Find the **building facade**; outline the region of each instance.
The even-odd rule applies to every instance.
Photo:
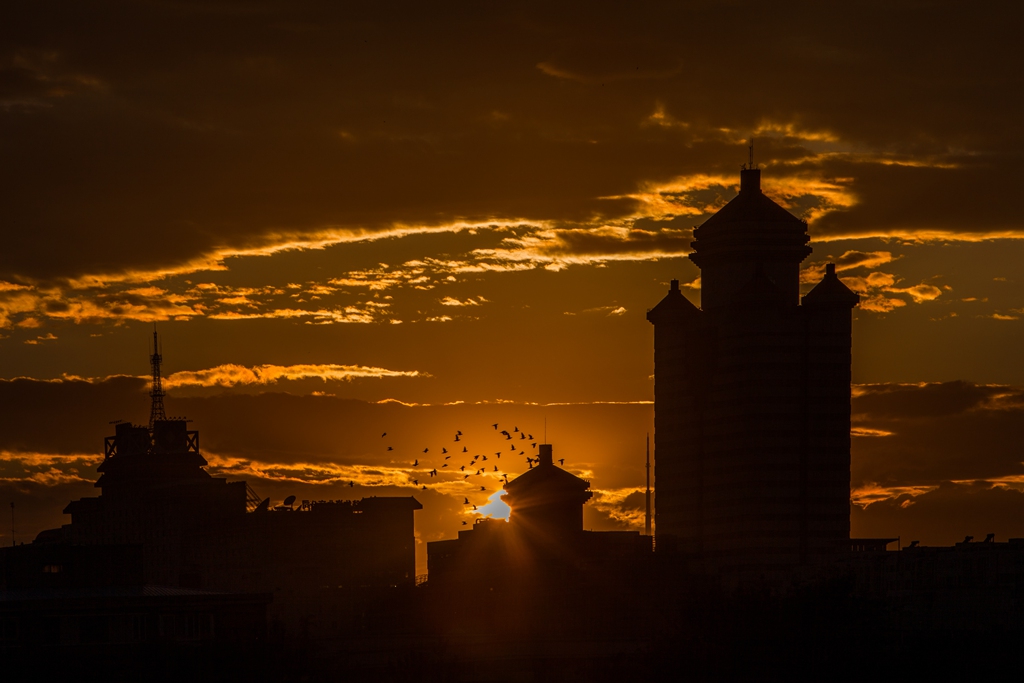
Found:
[[[692,261],[701,268],[701,308],[686,300],[674,279],[666,297],[646,315],[655,328],[655,519],[658,550],[686,555],[703,571],[740,579],[771,579],[826,561],[849,548],[851,311],[860,299],[837,278],[834,265],[828,264],[823,279],[801,299],[801,263],[811,252],[806,225],[760,191],[760,169],[743,169],[739,195],[694,231]]]

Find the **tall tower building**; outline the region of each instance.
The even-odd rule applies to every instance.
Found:
[[[655,327],[655,521],[658,549],[687,554],[707,571],[740,579],[780,578],[834,556],[849,546],[851,311],[860,299],[839,280],[831,263],[821,281],[800,301],[800,264],[811,252],[806,225],[760,191],[760,169],[743,169],[739,195],[694,231],[692,260],[701,270],[701,309],[685,298],[674,280],[666,297],[646,316]]]

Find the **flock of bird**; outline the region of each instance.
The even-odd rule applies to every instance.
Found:
[[[419,477],[437,478],[450,473],[456,481],[470,482],[471,478],[496,475],[504,484],[508,483],[509,473],[502,470],[497,462],[505,454],[507,463],[510,457],[518,457],[525,456],[528,467],[532,468],[540,459],[531,455],[538,445],[532,434],[520,430],[518,426],[514,426],[511,432],[506,429],[499,429],[500,423],[493,423],[491,432],[494,436],[501,437],[500,442],[503,448],[507,444],[510,449],[493,451],[493,455],[479,453],[471,454],[462,431],[457,429],[453,436],[452,444],[460,444],[451,450],[444,446],[438,450],[427,445],[411,464],[412,468],[420,468]],[[426,483],[421,484],[419,478],[412,480],[413,485],[425,491],[431,487]],[[464,506],[475,511],[479,508],[464,496]],[[480,485],[479,490],[484,493],[488,490],[488,486]],[[383,432],[380,438],[385,439],[389,433]],[[387,451],[394,451],[394,447],[388,444]],[[527,456],[527,446],[531,454]],[[469,524],[463,520],[463,525]]]

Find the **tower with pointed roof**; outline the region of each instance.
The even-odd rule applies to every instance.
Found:
[[[851,312],[860,299],[840,281],[830,263],[822,280],[800,301],[800,265],[810,253],[807,225],[760,191],[760,169],[743,168],[738,196],[695,230],[690,258],[701,270],[701,308],[684,297],[674,279],[665,298],[647,314],[655,329],[655,531],[659,550],[681,553],[705,571],[738,580],[783,578],[836,556],[849,546]]]

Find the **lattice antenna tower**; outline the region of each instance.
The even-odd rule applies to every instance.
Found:
[[[156,421],[166,419],[163,401],[165,394],[162,388],[160,367],[162,359],[157,332],[154,328],[153,341],[153,352],[150,357],[152,370],[152,385],[150,394],[151,398],[151,412],[149,424],[149,428],[153,429]]]

